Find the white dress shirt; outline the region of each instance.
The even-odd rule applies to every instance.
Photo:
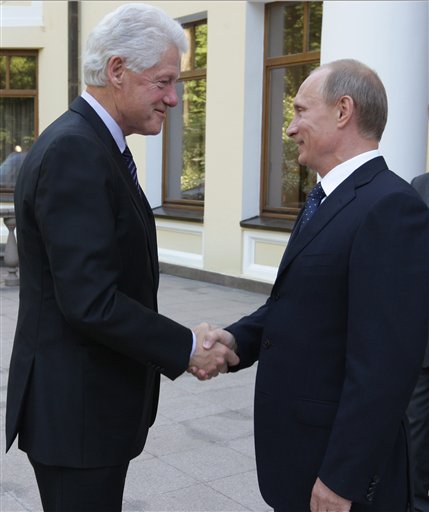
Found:
[[[327,197],[347,178],[357,169],[365,163],[374,158],[380,156],[380,151],[376,149],[358,155],[338,165],[328,172],[321,180],[322,187]]]
[[[95,98],[86,91],[83,91],[81,96],[95,111],[99,116],[108,129],[117,144],[119,149],[122,154],[126,146],[125,138],[121,129],[117,123],[113,118]]]

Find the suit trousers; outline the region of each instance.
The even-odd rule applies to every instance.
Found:
[[[118,466],[95,468],[73,468],[43,465],[28,457],[34,469],[43,507],[44,512],[121,512],[124,487],[129,463]]]
[[[412,396],[407,412],[410,424],[411,438],[414,460],[415,477],[414,480],[415,504],[416,512],[429,512],[429,412],[429,368],[422,368],[417,384]]]

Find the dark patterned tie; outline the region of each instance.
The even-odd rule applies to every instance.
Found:
[[[141,191],[140,186],[138,181],[136,164],[135,163],[133,159],[133,157],[128,147],[126,145],[125,149],[122,154],[128,169],[135,184],[140,195],[141,195]]]
[[[300,221],[299,228],[298,232],[300,232],[309,221],[317,209],[320,204],[322,200],[326,195],[322,187],[320,182],[318,182],[308,195],[305,203],[303,212]]]

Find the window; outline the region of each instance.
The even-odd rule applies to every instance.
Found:
[[[264,66],[264,90],[262,163],[261,214],[266,217],[294,218],[305,200],[307,194],[315,184],[316,176],[314,172],[297,163],[297,148],[294,142],[286,136],[286,130],[293,117],[293,100],[301,83],[320,62],[320,49],[322,10],[323,2],[276,2],[266,5],[265,51]]]
[[[163,207],[183,207],[202,210],[204,198],[205,174],[205,133],[206,111],[206,78],[207,56],[207,20],[203,20],[183,25],[188,41],[189,47],[188,51],[182,58],[180,78],[177,85],[177,91],[179,102],[177,106],[169,111],[167,120],[164,128],[163,189]]]
[[[15,182],[23,160],[36,135],[37,117],[37,51],[21,51],[3,50],[0,54],[0,190],[3,200],[12,200]]]

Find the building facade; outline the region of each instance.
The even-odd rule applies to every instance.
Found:
[[[429,169],[428,145],[429,51],[429,3],[425,1],[342,1],[306,2],[232,1],[176,1],[149,1],[183,23],[189,42],[189,50],[182,60],[182,73],[178,85],[179,105],[171,111],[162,134],[154,137],[130,136],[128,140],[138,166],[139,178],[156,216],[160,262],[166,271],[238,286],[266,285],[273,282],[295,218],[316,178],[313,172],[297,164],[295,147],[286,137],[285,130],[292,115],[292,100],[300,83],[314,66],[340,58],[357,58],[375,69],[385,84],[389,101],[389,118],[380,148],[391,169],[408,181]],[[125,2],[88,0],[68,2],[61,1],[2,1],[1,6],[0,95],[0,179],[2,203],[7,204],[13,197],[13,183],[26,150],[41,131],[67,108],[68,104],[83,88],[80,55],[90,30],[106,14]]]

